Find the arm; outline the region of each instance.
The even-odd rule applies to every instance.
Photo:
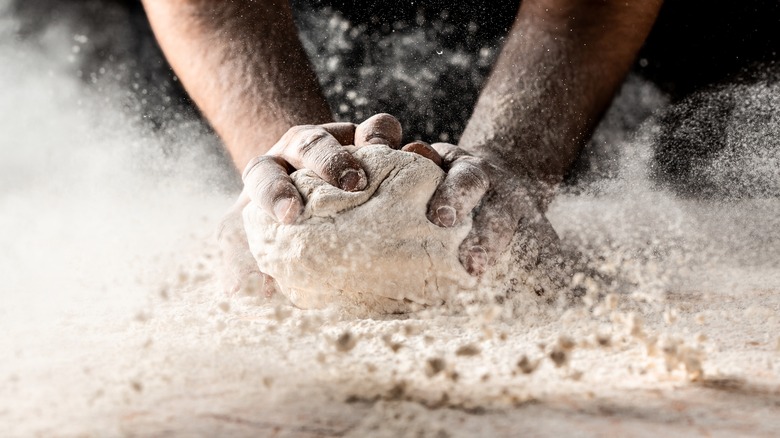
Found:
[[[524,0],[509,36],[476,105],[474,112],[461,138],[460,145],[466,151],[499,164],[508,169],[525,169],[532,179],[552,187],[561,182],[627,73],[657,16],[663,0],[622,1],[608,0]]]
[[[289,2],[285,0],[142,0],[160,46],[191,97],[220,136],[239,171],[243,170],[244,190],[220,224],[217,235],[225,265],[223,284],[230,291],[259,289],[271,293],[273,281],[259,271],[249,250],[241,214],[244,207],[252,200],[280,222],[292,223],[303,210],[303,202],[288,173],[295,168],[307,167],[330,183],[348,191],[362,190],[368,181],[358,161],[340,145],[354,143],[356,126],[350,123],[330,123],[332,116],[297,35]]]
[[[251,159],[265,153],[294,125],[327,123],[333,119],[297,35],[289,2],[268,0],[238,0],[232,1],[210,0],[143,0],[152,28],[165,55],[191,97],[223,140],[237,168],[242,171]]]
[[[539,256],[537,260],[543,264],[556,259],[556,233],[543,214],[555,186],[560,183],[623,79],[657,16],[662,0],[623,1],[611,0],[523,0],[510,34],[477,103],[473,114],[461,138],[460,148],[435,144],[449,173],[429,203],[428,218],[439,226],[452,226],[468,215],[477,204],[472,229],[460,246],[460,260],[470,273],[480,276],[507,246],[516,232],[530,233]],[[541,271],[554,271],[548,266]]]

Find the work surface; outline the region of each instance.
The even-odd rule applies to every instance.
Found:
[[[626,436],[689,435],[774,435],[780,426],[780,293],[778,272],[758,266],[712,266],[694,282],[655,295],[615,298],[565,311],[522,311],[517,319],[502,318],[500,307],[474,308],[469,315],[449,315],[436,312],[371,319],[343,318],[332,312],[297,311],[282,303],[249,297],[225,298],[211,276],[212,248],[197,242],[207,241],[210,221],[198,217],[178,200],[170,199],[180,216],[164,219],[149,212],[161,225],[140,241],[128,235],[111,242],[111,230],[77,225],[82,219],[61,212],[59,225],[73,226],[71,238],[48,228],[48,218],[28,217],[37,234],[10,235],[4,222],[2,242],[26,242],[17,254],[34,259],[5,293],[1,322],[0,375],[5,389],[0,397],[0,422],[7,436],[512,436],[522,433],[537,436],[622,434]],[[94,211],[96,222],[114,217],[113,225],[130,231],[139,223],[110,209]],[[583,219],[588,217],[580,202],[598,211],[608,207],[597,200],[571,199]],[[182,230],[161,226],[167,219],[203,232],[173,238]],[[143,248],[166,248],[162,255],[148,256]],[[29,249],[57,241],[44,253]],[[86,233],[94,240],[78,240]]]

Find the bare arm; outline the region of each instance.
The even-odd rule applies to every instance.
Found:
[[[459,145],[466,151],[504,166],[508,169],[525,169],[533,179],[554,186],[562,180],[628,71],[656,18],[663,0],[620,1],[612,0],[524,0],[519,10],[515,23],[480,97]]]
[[[355,142],[357,125],[349,123],[331,123],[332,116],[298,38],[289,2],[284,0],[142,0],[161,48],[189,94],[220,136],[239,171],[243,171],[244,191],[220,223],[218,237],[226,264],[224,284],[228,292],[250,287],[256,280],[266,293],[273,289],[271,279],[259,272],[248,247],[241,214],[244,207],[252,200],[281,223],[293,223],[303,210],[303,201],[289,176],[291,169],[307,167],[326,181],[347,191],[363,190],[368,180],[359,162],[341,146]],[[367,124],[369,134],[375,135],[374,122]]]
[[[297,125],[327,123],[333,118],[298,38],[289,2],[285,0],[233,0],[142,0],[156,36],[168,60],[189,94],[221,137],[239,170],[243,170],[251,159],[267,152],[290,127]]]
[[[539,253],[537,259],[542,265],[558,258],[556,233],[543,214],[555,186],[561,182],[623,79],[657,16],[662,0],[523,0],[511,32],[475,107],[474,112],[460,140],[460,148],[436,144],[449,174],[430,201],[428,217],[434,224],[447,227],[460,222],[476,207],[472,229],[460,246],[460,260],[470,273],[480,276],[506,247],[516,232],[528,233],[535,237],[527,250]],[[540,272],[554,271],[551,267],[544,265]]]

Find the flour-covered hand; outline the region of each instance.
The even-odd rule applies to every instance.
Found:
[[[387,114],[377,114],[358,125],[351,123],[332,123],[320,125],[303,125],[290,128],[278,142],[264,155],[257,157],[249,162],[243,174],[244,188],[239,197],[220,222],[217,233],[217,238],[222,254],[223,266],[221,276],[224,289],[231,294],[243,290],[250,293],[256,290],[269,297],[276,291],[274,279],[259,270],[250,251],[242,215],[244,207],[252,200],[276,221],[287,224],[293,223],[303,210],[303,202],[289,175],[297,169],[308,168],[329,183],[346,191],[359,191],[366,187],[367,181],[366,175],[360,164],[343,146],[351,145],[362,146],[373,144],[386,144],[395,149],[400,148],[401,136],[401,125],[395,118]]]
[[[428,219],[440,227],[453,227],[473,212],[473,223],[471,231],[459,247],[459,259],[468,272],[475,276],[480,276],[496,261],[498,256],[506,249],[516,232],[531,233],[537,245],[542,248],[557,248],[558,236],[540,209],[540,194],[534,182],[520,172],[510,172],[486,160],[471,155],[454,145],[445,143],[436,143],[431,146],[441,155],[447,175],[429,202]]]
[[[359,125],[341,122],[318,125],[303,125],[290,128],[274,146],[264,155],[255,158],[248,163],[242,175],[248,197],[279,222],[288,224],[293,222],[303,210],[303,201],[288,175],[294,171],[303,168],[309,169],[327,182],[346,191],[359,191],[365,188],[368,182],[365,172],[358,161],[342,146],[351,145],[360,146],[379,143],[386,144],[396,149],[400,146],[401,129],[400,124],[394,117],[386,114],[377,114]]]

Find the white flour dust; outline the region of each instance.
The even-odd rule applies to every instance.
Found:
[[[566,189],[552,205],[549,217],[561,237],[603,281],[576,276],[585,292],[582,305],[510,309],[503,303],[479,304],[456,313],[438,307],[403,315],[353,318],[331,310],[301,311],[282,301],[253,296],[226,297],[214,279],[218,255],[211,233],[238,188],[207,130],[191,117],[183,116],[154,131],[142,123],[120,87],[85,88],[69,60],[90,38],[65,25],[49,29],[40,43],[16,40],[13,21],[0,21],[0,139],[0,387],[0,428],[5,436],[515,436],[606,435],[656,436],[692,434],[773,436],[780,424],[780,200],[755,187],[757,196],[729,199],[682,197],[653,182],[653,146],[662,128],[656,116],[670,105],[651,85],[631,77],[597,134],[591,157],[607,154],[611,160],[591,162],[603,172]],[[747,137],[730,125],[727,141],[746,143],[744,164],[774,158]],[[766,182],[771,169],[763,166],[750,183]]]

